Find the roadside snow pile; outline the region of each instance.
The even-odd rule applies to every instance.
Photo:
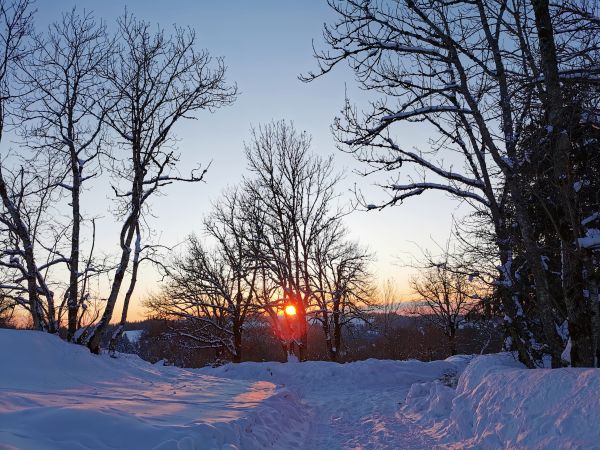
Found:
[[[119,355],[118,359],[91,355],[86,348],[65,343],[57,337],[30,331],[0,330],[0,448],[55,449],[63,450],[88,448],[99,449],[218,449],[299,448],[306,432],[305,408],[294,393],[265,381],[252,382],[220,379],[177,368],[150,364],[132,355]]]
[[[426,433],[442,444],[444,448],[466,448],[489,449],[509,448],[522,449],[585,449],[600,448],[600,369],[544,369],[528,370],[508,354],[478,356],[470,363],[460,377],[455,391],[437,381],[412,386],[401,412],[424,428]]]
[[[456,393],[454,389],[445,385],[437,379],[433,382],[413,384],[407,396],[403,410],[404,415],[416,422],[421,426],[433,426],[450,415],[452,403]]]

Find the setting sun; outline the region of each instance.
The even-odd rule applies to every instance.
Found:
[[[291,316],[296,315],[296,309],[294,305],[287,305],[285,308],[285,313],[286,315]]]

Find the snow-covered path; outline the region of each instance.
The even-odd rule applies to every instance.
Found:
[[[371,450],[388,449],[430,449],[435,446],[432,439],[399,412],[411,386],[415,383],[429,382],[440,378],[447,374],[457,373],[466,364],[466,360],[457,359],[453,362],[445,361],[426,363],[415,361],[381,361],[371,360],[342,365],[323,362],[287,363],[245,363],[235,366],[230,365],[214,369],[202,369],[202,373],[209,373],[221,377],[251,380],[267,380],[284,385],[297,394],[310,409],[309,428],[302,448],[309,450],[367,449]]]
[[[433,442],[408,420],[397,412],[402,403],[398,401],[406,397],[408,390],[403,387],[379,390],[371,389],[340,390],[336,392],[335,399],[329,398],[322,400],[317,396],[308,397],[304,400],[310,405],[315,413],[305,444],[305,449],[361,449],[368,450],[398,448],[407,449],[433,449]]]
[[[56,337],[42,333],[0,330],[0,361],[4,362],[0,375],[0,449],[5,445],[31,449],[186,449],[347,449],[432,448],[431,442],[397,411],[413,383],[432,381],[449,372],[456,372],[457,364],[446,361],[432,363],[371,360],[342,365],[328,362],[231,364],[217,368],[185,369],[150,364],[132,355],[120,355],[117,359],[93,356],[85,348],[65,343]]]

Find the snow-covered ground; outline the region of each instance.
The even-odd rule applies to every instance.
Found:
[[[186,370],[149,364],[134,356],[122,355],[117,359],[93,356],[83,349],[42,333],[0,330],[0,448],[92,449],[211,449],[215,448],[242,449],[268,448],[281,449],[430,449],[434,448],[517,449],[600,449],[600,369],[526,370],[508,354],[474,357],[456,357],[434,362],[371,360],[341,365],[327,362],[288,363],[247,363],[195,370]]]
[[[413,385],[401,413],[422,427],[423,433],[433,438],[440,448],[465,449],[600,449],[600,369],[542,369],[528,370],[508,354],[478,356],[471,361],[461,375],[455,390],[436,382]]]
[[[306,409],[294,393],[265,381],[225,380],[171,367],[150,364],[133,355],[121,355],[118,359],[94,356],[85,348],[63,342],[57,337],[38,332],[26,331],[0,330],[0,448],[37,449],[169,449],[300,448],[307,430]]]
[[[123,332],[123,335],[127,337],[128,341],[133,344],[134,344],[138,343],[143,333],[143,330],[128,330]]]
[[[459,356],[449,360],[426,363],[418,361],[390,361],[370,360],[341,365],[327,362],[281,363],[244,363],[236,365],[231,364],[216,368],[200,369],[202,373],[239,380],[269,380],[296,392],[310,408],[310,426],[303,449],[431,449],[434,441],[399,412],[410,388],[415,383],[422,383],[452,376],[463,370],[468,360]]]

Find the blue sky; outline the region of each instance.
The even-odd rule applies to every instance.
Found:
[[[78,9],[90,11],[113,27],[115,18],[126,9],[141,19],[160,24],[167,29],[173,24],[192,27],[196,30],[199,46],[208,49],[212,55],[224,57],[228,68],[228,79],[237,83],[241,93],[234,105],[211,114],[201,114],[199,120],[182,123],[177,130],[183,168],[193,167],[198,163],[212,162],[205,184],[173,186],[167,190],[167,196],[156,199],[153,204],[154,217],[151,221],[163,244],[171,245],[180,242],[191,232],[199,232],[201,219],[224,188],[239,181],[245,169],[242,143],[248,138],[250,126],[281,119],[292,120],[298,128],[312,133],[315,153],[335,155],[336,165],[347,173],[341,188],[347,201],[353,197],[348,191],[356,182],[365,192],[369,201],[384,198],[384,194],[369,185],[376,180],[364,179],[352,172],[360,166],[350,157],[336,150],[329,126],[342,107],[346,90],[359,106],[367,101],[366,94],[358,89],[350,71],[342,66],[325,77],[308,84],[298,81],[298,75],[316,67],[312,52],[312,40],[322,48],[321,30],[324,22],[330,22],[335,18],[324,1],[258,0],[200,1],[38,0],[36,22],[39,30],[60,17],[60,13],[77,5]],[[431,238],[442,242],[449,234],[452,214],[456,213],[457,203],[442,194],[430,194],[383,212],[356,212],[350,215],[346,222],[354,238],[370,248],[377,258],[372,268],[379,279],[395,278],[402,292],[407,293],[406,281],[411,271],[397,263],[399,257],[405,261],[421,247],[431,247]],[[108,251],[115,247],[117,226],[107,211],[109,190],[95,189],[87,194],[96,209],[87,212],[104,216],[98,223],[100,247]],[[423,128],[408,125],[398,128],[398,137],[405,146],[424,146],[427,137]],[[138,298],[155,288],[156,275],[148,268],[144,271]]]

